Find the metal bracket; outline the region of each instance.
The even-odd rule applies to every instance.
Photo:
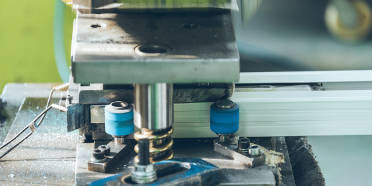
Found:
[[[125,142],[125,144],[116,143],[112,141],[107,145],[110,149],[110,153],[109,155],[105,155],[103,159],[99,160],[96,159],[92,157],[92,158],[88,163],[88,170],[93,171],[105,173],[114,171],[112,170],[116,168],[117,168],[121,165],[127,164],[134,156],[135,155],[133,149],[134,149],[134,145],[135,143],[131,141]]]

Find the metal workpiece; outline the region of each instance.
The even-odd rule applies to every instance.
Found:
[[[93,14],[79,14],[75,20],[72,45],[72,74],[75,82],[84,84],[95,83],[111,84],[154,83],[162,82],[167,83],[230,83],[239,81],[240,63],[230,10],[216,13],[207,12],[179,13],[151,13]]]
[[[142,85],[138,84],[135,85],[134,122],[137,128],[143,128],[156,131],[170,128],[173,124],[173,87],[171,84],[161,83],[147,85],[147,84]]]

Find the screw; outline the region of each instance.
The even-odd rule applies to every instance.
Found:
[[[131,178],[135,183],[142,184],[150,183],[156,180],[157,178],[156,169],[155,169],[153,164],[150,163],[150,158],[149,160],[150,155],[149,150],[149,140],[147,139],[142,139],[138,141],[138,162],[137,162],[132,170],[131,174]]]
[[[138,165],[146,165],[150,164],[150,158],[149,160],[150,155],[149,150],[149,140],[147,139],[142,139],[138,141],[138,161]]]

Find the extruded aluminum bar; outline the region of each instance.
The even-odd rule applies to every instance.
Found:
[[[239,83],[242,84],[246,83],[249,84],[257,84],[290,83],[304,83],[327,82],[367,82],[372,81],[372,70],[351,70],[349,71],[306,71],[284,72],[248,72],[240,73],[240,79]]]
[[[240,126],[238,134],[242,136],[306,136],[329,135],[372,135],[372,90],[351,90],[329,91],[311,91],[300,89],[302,90],[274,91],[265,91],[239,92],[239,89],[231,99],[240,105]],[[209,109],[210,103],[191,103],[187,104],[175,104],[175,114],[174,134],[176,138],[216,137],[216,136],[209,128]]]

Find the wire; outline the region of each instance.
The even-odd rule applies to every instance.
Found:
[[[52,88],[48,97],[47,103],[45,109],[38,115],[15,136],[10,140],[3,144],[0,148],[0,150],[7,146],[15,140],[28,129],[31,129],[31,132],[30,132],[21,140],[13,146],[9,148],[6,152],[1,155],[0,158],[1,159],[15,148],[32,135],[37,128],[41,125],[48,111],[53,108],[64,112],[68,112],[66,108],[62,106],[54,104],[50,105],[54,92],[58,90],[64,90],[68,88],[69,84],[67,83],[62,85]],[[39,120],[39,121],[36,125],[35,123]]]

